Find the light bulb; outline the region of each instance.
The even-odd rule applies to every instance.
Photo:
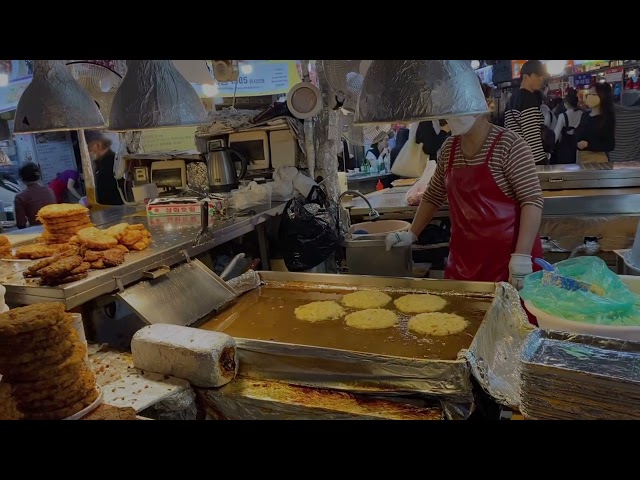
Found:
[[[0,87],[4,87],[8,85],[9,83],[9,75],[7,74],[0,74]]]
[[[479,68],[480,66],[480,62],[477,60],[472,60],[471,62],[471,66],[474,70]]]
[[[111,90],[112,86],[112,82],[111,78],[107,77],[100,80],[100,90],[104,93],[108,92]]]
[[[561,75],[564,71],[566,64],[566,60],[550,60],[546,63],[547,71],[550,76],[554,76]]]
[[[251,74],[253,70],[253,66],[251,64],[245,63],[240,66],[240,70],[242,74],[247,75]]]
[[[219,92],[219,88],[217,84],[203,84],[202,86],[202,90],[205,96],[209,97],[213,97],[217,95]]]

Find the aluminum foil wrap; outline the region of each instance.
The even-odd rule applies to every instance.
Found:
[[[62,60],[35,60],[33,78],[22,95],[16,109],[14,129],[14,134],[46,131],[67,130],[86,128],[105,128],[105,121],[96,104],[89,95],[72,76]]]
[[[538,330],[527,338],[521,357],[522,373],[521,411],[526,417],[532,419],[581,419],[640,420],[640,343],[560,332]]]
[[[318,347],[236,338],[240,366],[239,375],[262,380],[278,380],[302,386],[340,390],[356,394],[380,394],[396,396],[411,393],[420,393],[441,397],[453,402],[466,402],[472,400],[472,388],[466,361],[461,358],[454,361],[441,361],[389,356]]]
[[[261,285],[261,280],[258,273],[254,270],[250,270],[228,281],[227,284],[239,295],[243,293],[247,292],[256,288]]]
[[[255,380],[237,376],[234,381],[219,389],[198,389],[197,393],[208,415],[214,419],[235,420],[409,420],[443,420],[443,412],[441,408],[419,406],[382,399],[362,397],[349,393],[303,387],[279,382]]]
[[[487,104],[479,81],[469,61],[459,60],[374,60],[365,75],[355,115],[354,124],[373,123],[392,123],[398,121],[411,122],[467,115],[478,115],[488,112]]]
[[[525,312],[521,305],[519,294],[514,287],[507,283],[501,283],[497,285],[493,303],[468,350],[462,354],[469,363],[472,373],[484,390],[500,403],[515,408],[520,405],[520,365],[517,360],[520,356],[527,336],[536,328],[529,323]]]
[[[114,96],[109,119],[109,129],[118,131],[123,130],[138,130],[152,128],[183,126],[193,126],[207,123],[207,114],[201,101],[191,84],[180,74],[171,60],[129,60],[127,72]]]

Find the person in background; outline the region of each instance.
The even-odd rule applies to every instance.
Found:
[[[389,151],[393,150],[396,144],[396,130],[392,130],[388,132],[388,147]]]
[[[80,175],[76,170],[65,170],[57,175],[56,178],[49,183],[49,187],[54,191],[58,203],[78,203],[83,196],[77,191],[76,186],[79,185]]]
[[[39,183],[41,176],[40,168],[37,164],[29,162],[19,169],[19,175],[22,181],[26,185],[26,189],[15,196],[14,203],[14,211],[17,228],[21,229],[40,224],[36,217],[39,210],[46,205],[55,204],[56,200],[54,192],[48,187],[44,186]]]
[[[104,205],[122,205],[123,203],[114,174],[115,153],[111,148],[112,141],[102,133],[98,131],[85,131],[85,135],[90,156],[95,165],[95,182],[97,202]]]
[[[385,165],[385,161],[388,157],[388,161],[390,164],[390,150],[388,147],[388,138],[386,135],[383,139],[377,143],[372,145],[365,155],[365,159],[368,160],[371,167],[371,173],[378,173]]]
[[[499,282],[508,280],[517,288],[522,288],[524,277],[537,269],[531,258],[542,258],[542,248],[539,233],[543,203],[543,196],[531,148],[518,134],[507,129],[490,124],[484,115],[474,116],[454,117],[447,119],[453,135],[443,144],[436,170],[424,194],[409,231],[389,234],[385,240],[387,250],[396,247],[408,246],[414,243],[442,205],[448,203],[451,222],[450,254],[445,273],[445,278],[457,280]]]
[[[627,162],[631,161],[636,162],[640,162],[640,90],[626,90],[621,93],[620,104],[615,104],[615,149],[609,153],[609,160],[612,162]]]
[[[544,100],[545,96],[542,91],[536,91],[535,94],[538,98],[540,102],[540,109],[543,116],[543,123],[545,126],[553,131],[555,128],[557,121],[550,107],[546,104]]]
[[[608,163],[608,155],[615,147],[615,117],[611,84],[607,83],[598,83],[585,94],[585,104],[592,110],[587,114],[582,115],[580,123],[575,131],[578,151],[578,161],[582,163]]]
[[[545,164],[548,159],[548,154],[545,150],[542,138],[542,128],[544,124],[540,100],[534,92],[542,90],[548,74],[544,65],[538,60],[529,60],[521,67],[521,82],[520,89],[513,93],[506,106],[504,121],[505,127],[517,133],[524,139],[531,149],[536,164]]]
[[[390,163],[392,167],[396,158],[406,142],[408,141],[409,135],[409,128],[403,127],[397,131],[395,139],[396,139],[396,145],[391,149],[390,156]]]
[[[494,89],[490,86],[486,84],[481,84],[481,85],[489,111],[486,116],[491,123],[495,123],[495,99],[493,95],[493,91]]]
[[[554,133],[556,138],[556,148],[552,157],[552,164],[571,164],[576,163],[577,144],[575,130],[580,123],[583,112],[578,106],[578,96],[575,90],[569,90],[564,99],[564,112],[559,115],[557,121]]]
[[[416,143],[422,144],[423,152],[428,155],[430,160],[437,160],[439,151],[447,138],[451,135],[451,130],[446,120],[441,119],[437,121],[424,121],[419,123],[416,134]]]

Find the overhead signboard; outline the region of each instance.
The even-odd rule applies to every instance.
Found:
[[[248,60],[242,62],[237,82],[217,82],[217,91],[214,96],[219,97],[229,97],[234,95],[239,97],[250,96],[276,95],[288,92],[291,87],[301,81],[300,75],[295,60]]]

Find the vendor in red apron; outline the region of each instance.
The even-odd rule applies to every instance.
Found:
[[[509,130],[491,124],[482,116],[448,117],[452,135],[442,146],[436,171],[422,199],[409,232],[389,234],[386,239],[387,251],[393,247],[412,245],[443,204],[448,203],[451,223],[450,252],[444,278],[458,280],[498,282],[508,281],[519,289],[523,287],[523,278],[535,269],[531,258],[543,257],[539,233],[543,203],[543,197],[531,149],[519,135]]]

